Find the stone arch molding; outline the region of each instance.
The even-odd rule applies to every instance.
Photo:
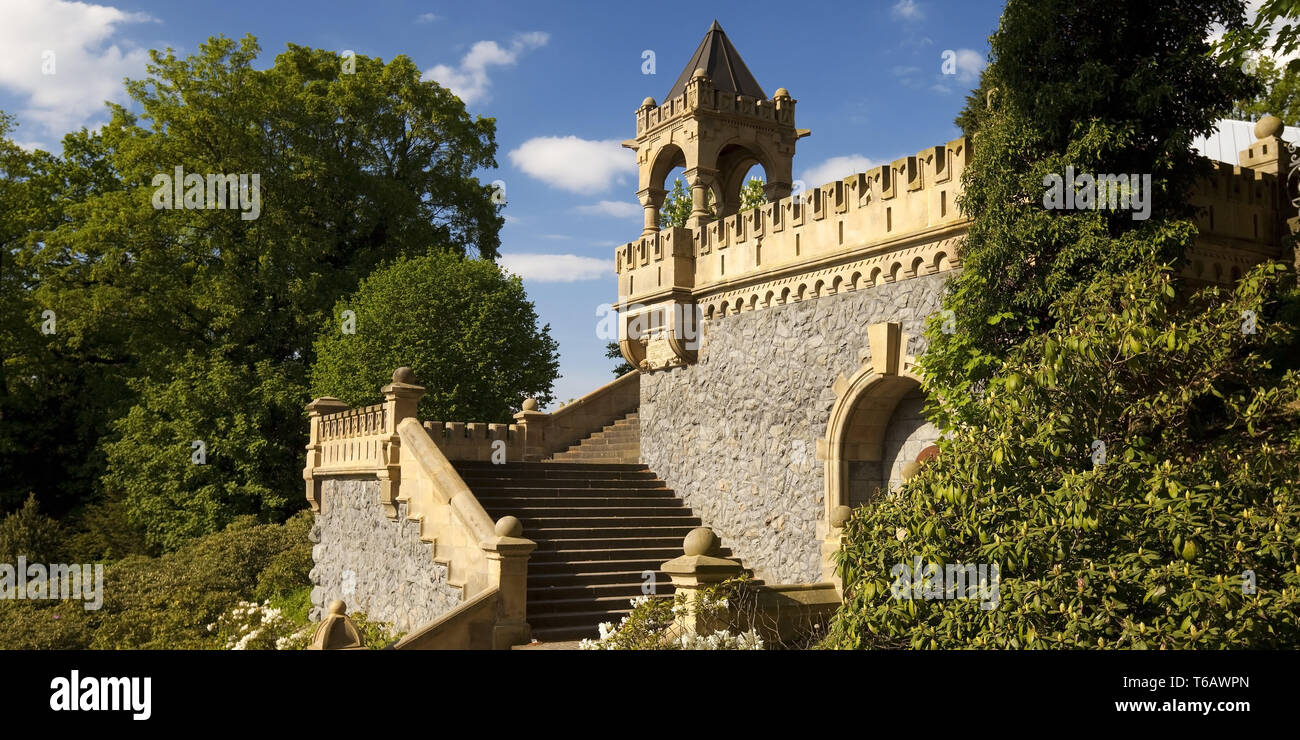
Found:
[[[908,338],[897,322],[870,324],[868,331],[870,357],[861,368],[850,377],[839,376],[832,387],[836,395],[824,437],[818,442],[818,455],[824,462],[825,515],[829,530],[837,530],[842,522],[836,515],[837,507],[849,505],[848,488],[849,463],[855,461],[882,461],[885,435],[895,409],[901,399],[921,385],[920,377],[914,373],[914,357],[905,354]]]

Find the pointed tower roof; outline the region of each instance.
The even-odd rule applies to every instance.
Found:
[[[690,60],[677,79],[665,100],[670,100],[684,93],[687,84],[697,69],[702,69],[711,79],[715,89],[765,100],[767,96],[748,69],[743,60],[718,23],[715,19]]]

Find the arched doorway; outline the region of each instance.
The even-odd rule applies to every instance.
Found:
[[[837,399],[832,408],[821,450],[824,458],[826,519],[834,528],[835,512],[839,506],[857,507],[866,504],[880,491],[894,487],[909,474],[912,463],[920,463],[936,454],[935,444],[940,431],[924,417],[925,397],[918,377],[913,373],[911,358],[904,355],[907,338],[898,323],[875,324],[868,329],[871,359],[851,377],[840,376],[834,387]]]

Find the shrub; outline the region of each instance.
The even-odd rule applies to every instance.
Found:
[[[1074,291],[1055,305],[1056,328],[1017,347],[981,396],[967,401],[973,424],[956,427],[940,444],[940,456],[900,489],[853,513],[838,560],[847,595],[827,643],[835,647],[1000,647],[1248,648],[1300,647],[1300,373],[1275,367],[1278,358],[1296,357],[1295,345],[1277,299],[1282,280],[1295,278],[1277,265],[1261,265],[1228,293],[1207,289],[1180,304],[1168,269],[1141,269]],[[891,567],[918,557],[928,564],[989,563],[1001,566],[998,608],[983,610],[975,600],[893,599]]]
[[[599,640],[581,640],[580,650],[763,650],[764,642],[753,629],[737,634],[716,627],[727,625],[734,620],[730,601],[743,586],[743,579],[732,579],[700,591],[693,606],[698,623],[715,627],[709,634],[683,634],[675,624],[675,617],[692,607],[685,592],[678,591],[672,599],[645,595],[631,600],[632,609],[617,626],[607,622],[599,625]]]
[[[62,562],[66,534],[59,522],[41,514],[34,495],[29,495],[21,508],[5,516],[0,522],[0,562],[15,563],[18,556],[26,557],[27,562],[40,563]]]
[[[283,525],[258,524],[254,516],[240,518],[218,533],[201,538],[159,558],[132,555],[105,567],[101,609],[87,612],[81,601],[0,601],[0,646],[10,649],[213,649],[222,646],[219,637],[207,628],[239,603],[252,601],[260,595],[285,613],[286,619],[306,621],[303,593],[309,593],[308,566],[303,557],[311,552],[307,536],[312,516],[304,511]]]

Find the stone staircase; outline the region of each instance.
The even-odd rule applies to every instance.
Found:
[[[664,562],[682,555],[682,540],[701,521],[646,465],[608,461],[612,457],[598,457],[599,462],[516,462],[496,465],[486,462],[457,462],[454,466],[494,521],[509,514],[522,520],[525,536],[539,544],[528,563],[527,616],[535,638],[544,642],[598,637],[598,624],[607,621],[617,624],[630,609],[630,600],[642,594],[643,572],[654,572],[657,595],[672,595],[671,580],[658,569]],[[574,447],[574,451],[629,419],[625,417]],[[717,555],[728,558],[731,552],[724,548]]]
[[[635,464],[640,462],[639,448],[639,428],[638,413],[631,412],[585,438],[565,451],[555,454],[551,459],[557,462],[623,463]]]

